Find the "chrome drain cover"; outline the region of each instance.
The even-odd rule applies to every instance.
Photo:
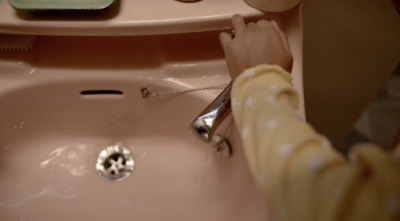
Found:
[[[129,149],[125,147],[120,144],[115,144],[117,145],[110,146],[100,152],[96,165],[96,169],[99,175],[107,179],[116,181],[121,180],[129,176],[132,172],[134,168],[134,162],[133,158]]]

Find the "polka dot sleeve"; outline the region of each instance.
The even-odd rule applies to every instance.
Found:
[[[297,93],[291,85],[291,75],[278,66],[262,65],[246,70],[236,79],[231,94],[234,119],[241,133],[244,150],[251,173],[261,189],[276,220],[399,220],[400,176],[400,166],[393,157],[374,146],[366,144],[353,148],[350,155],[353,161],[348,162],[346,158],[334,150],[327,139],[314,131],[297,113],[298,100]]]

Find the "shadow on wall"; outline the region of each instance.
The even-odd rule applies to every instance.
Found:
[[[370,101],[374,99],[379,91],[385,84],[398,63],[400,56],[400,17],[390,1],[372,0],[339,0],[335,1],[323,0],[306,0],[304,6],[304,90],[307,118],[308,122],[319,132],[327,136],[337,148],[338,148],[355,123],[368,105]]]
[[[353,128],[344,141],[340,148],[340,151],[347,152],[352,145],[359,142],[373,142],[388,150],[394,147],[397,143],[398,136],[400,135],[400,62],[396,69],[383,88],[379,92],[375,99],[370,103],[356,123]]]

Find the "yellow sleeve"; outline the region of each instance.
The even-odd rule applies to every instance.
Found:
[[[334,150],[327,139],[315,132],[296,112],[298,103],[297,93],[291,85],[291,75],[278,66],[261,65],[254,68],[245,70],[235,81],[231,94],[234,119],[241,133],[244,150],[251,173],[261,189],[276,220],[316,221],[329,220],[349,220],[353,221],[362,220],[400,220],[399,208],[400,204],[400,164],[391,156],[372,144],[359,145],[353,148],[349,155],[350,162],[345,157]]]

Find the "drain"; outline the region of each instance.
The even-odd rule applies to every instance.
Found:
[[[221,135],[220,134],[216,134],[213,138],[214,143],[213,148],[214,153],[219,157],[223,159],[228,159],[231,155],[232,154],[231,147],[227,139]]]
[[[111,180],[121,180],[129,176],[132,172],[134,168],[134,162],[133,158],[129,149],[125,147],[120,144],[115,144],[117,145],[110,146],[100,152],[99,156],[97,160],[96,169],[101,177]]]

